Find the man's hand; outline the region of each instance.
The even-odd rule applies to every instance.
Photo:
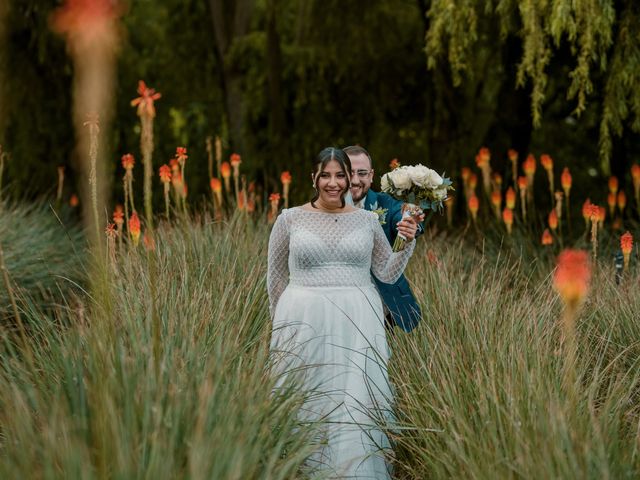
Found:
[[[407,243],[411,241],[415,238],[418,227],[418,224],[416,220],[413,216],[411,216],[401,220],[401,221],[397,223],[397,227],[398,233],[403,235],[406,239]],[[424,215],[421,216],[424,217]]]

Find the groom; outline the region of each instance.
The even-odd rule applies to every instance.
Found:
[[[350,146],[343,149],[350,159],[352,167],[351,193],[355,207],[371,210],[386,209],[385,222],[382,226],[389,242],[393,244],[398,233],[396,225],[402,218],[402,209],[403,202],[399,201],[384,193],[377,193],[370,189],[373,180],[374,172],[370,155],[365,149],[359,146]],[[421,310],[410,289],[407,279],[403,273],[396,283],[388,284],[381,282],[373,276],[384,303],[389,311],[387,319],[391,325],[395,324],[407,332],[412,331],[417,325],[421,317]],[[407,220],[416,230],[418,235],[422,233],[422,227],[411,217]]]

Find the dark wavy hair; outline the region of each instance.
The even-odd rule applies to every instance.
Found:
[[[351,171],[352,169],[350,160],[347,154],[341,149],[333,147],[327,147],[320,152],[312,162],[313,170],[315,194],[310,202],[313,208],[317,208],[315,204],[319,197],[318,181],[321,173],[330,161],[335,160],[339,164],[342,171],[346,175],[347,181],[347,185],[341,195],[341,206],[345,207],[345,201],[344,197],[349,190],[351,185]]]

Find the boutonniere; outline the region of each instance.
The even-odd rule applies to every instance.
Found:
[[[378,208],[378,204],[377,201],[371,205],[371,211],[377,215],[380,225],[382,225],[386,224],[386,216],[388,209],[384,208]]]

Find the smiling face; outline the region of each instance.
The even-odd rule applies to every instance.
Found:
[[[314,180],[319,194],[318,200],[324,208],[342,208],[342,198],[349,186],[349,179],[346,172],[342,169],[340,164],[335,160],[330,160],[319,173],[317,173]]]
[[[351,177],[351,194],[354,202],[358,202],[365,197],[372,183],[374,174],[369,157],[363,153],[359,153],[357,154],[348,154],[351,161],[353,175]]]

